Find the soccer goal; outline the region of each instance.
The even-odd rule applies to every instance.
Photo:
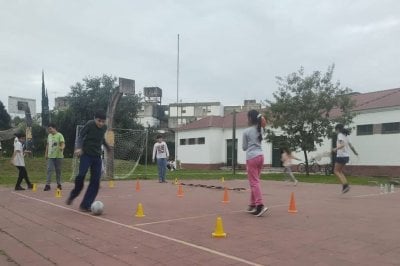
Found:
[[[102,169],[102,179],[125,179],[132,178],[141,158],[147,149],[147,130],[120,129],[116,128],[117,129],[108,129],[106,135],[106,140],[113,152],[108,152],[103,148],[102,160],[103,164]],[[79,170],[79,158],[74,155],[72,166],[72,173],[71,180],[74,180]],[[84,126],[80,125],[76,129],[76,139],[78,138],[80,131]]]

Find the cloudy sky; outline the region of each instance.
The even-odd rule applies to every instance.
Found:
[[[244,99],[271,100],[272,92],[277,89],[275,76],[285,76],[304,66],[307,73],[317,70],[325,71],[330,64],[336,64],[334,79],[358,92],[367,92],[400,87],[399,61],[400,55],[400,1],[370,0],[279,0],[204,0],[200,1],[176,0],[116,1],[96,0],[36,0],[0,0],[0,100],[7,106],[8,96],[36,98],[39,112],[41,95],[41,70],[45,70],[45,80],[50,99],[50,109],[54,104],[54,98],[66,95],[70,90],[70,86],[88,76],[98,76],[104,73],[136,80],[136,92],[141,91],[144,86],[157,86],[163,89],[163,103],[176,102],[177,34],[180,33],[180,73],[179,98],[185,102],[219,101],[226,105],[241,104]]]

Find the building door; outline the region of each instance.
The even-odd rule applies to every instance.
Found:
[[[284,144],[285,138],[285,137],[280,136],[276,136],[274,140],[272,142],[272,167],[282,167],[283,165],[281,161],[282,148]]]
[[[226,159],[227,157],[226,164],[228,166],[232,166],[232,155],[233,145],[232,139],[227,139],[226,142],[227,146],[226,144],[227,150],[226,148],[227,154]],[[235,165],[237,165],[237,147],[238,141],[239,140],[235,139],[235,146],[234,155],[233,153]]]

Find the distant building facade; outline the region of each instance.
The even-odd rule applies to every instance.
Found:
[[[25,115],[25,111],[23,107],[24,104],[28,104],[30,111],[32,117],[36,117],[37,114],[36,109],[36,100],[34,99],[25,98],[19,97],[9,96],[8,99],[8,112],[13,116],[23,116]]]
[[[224,106],[224,115],[227,115],[233,113],[233,111],[239,112],[248,111],[253,109],[255,110],[259,110],[263,107],[262,106],[261,104],[256,102],[256,100],[244,100],[244,103],[241,107],[240,105],[234,106]]]
[[[197,103],[177,103],[169,104],[169,108],[168,113],[169,114],[168,121],[168,128],[176,128],[182,125],[184,125],[200,119],[209,116],[223,116],[223,105],[219,102],[199,102]]]
[[[69,102],[68,97],[58,97],[54,99],[56,100],[55,101],[54,110],[64,110],[68,109],[69,105]]]
[[[162,89],[158,87],[144,87],[143,91],[144,93],[144,100],[141,104],[141,108],[142,109],[138,110],[137,121],[140,124],[145,127],[155,127],[159,128],[162,127],[166,127],[166,116],[165,111],[167,107],[161,105],[162,97]]]

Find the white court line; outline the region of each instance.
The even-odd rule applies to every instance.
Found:
[[[135,224],[135,226],[141,226],[157,224],[185,220],[195,219],[207,217],[214,216],[222,214],[237,213],[243,213],[246,211],[242,210],[237,210],[235,211],[229,211],[216,213],[210,214],[201,215],[197,216],[191,216],[187,217],[179,218],[164,220],[153,222],[143,223]],[[287,204],[281,204],[279,205],[267,206],[269,209],[278,207],[287,206],[289,205]]]
[[[141,232],[147,234],[167,240],[171,241],[187,246],[197,249],[219,256],[236,261],[241,262],[248,265],[258,266],[262,266],[262,265],[234,256],[214,250],[209,248],[194,244],[181,240],[163,235],[149,231],[133,226],[121,223],[106,218],[90,215],[92,214],[85,213],[63,206],[50,202],[32,197],[18,193],[12,191],[12,193],[17,195],[23,197],[34,200],[53,206],[67,210],[96,219],[116,225],[123,227]]]
[[[396,192],[392,192],[388,193],[380,193],[366,194],[362,195],[352,196],[350,197],[357,198],[368,197],[379,196],[383,196],[398,193]]]

